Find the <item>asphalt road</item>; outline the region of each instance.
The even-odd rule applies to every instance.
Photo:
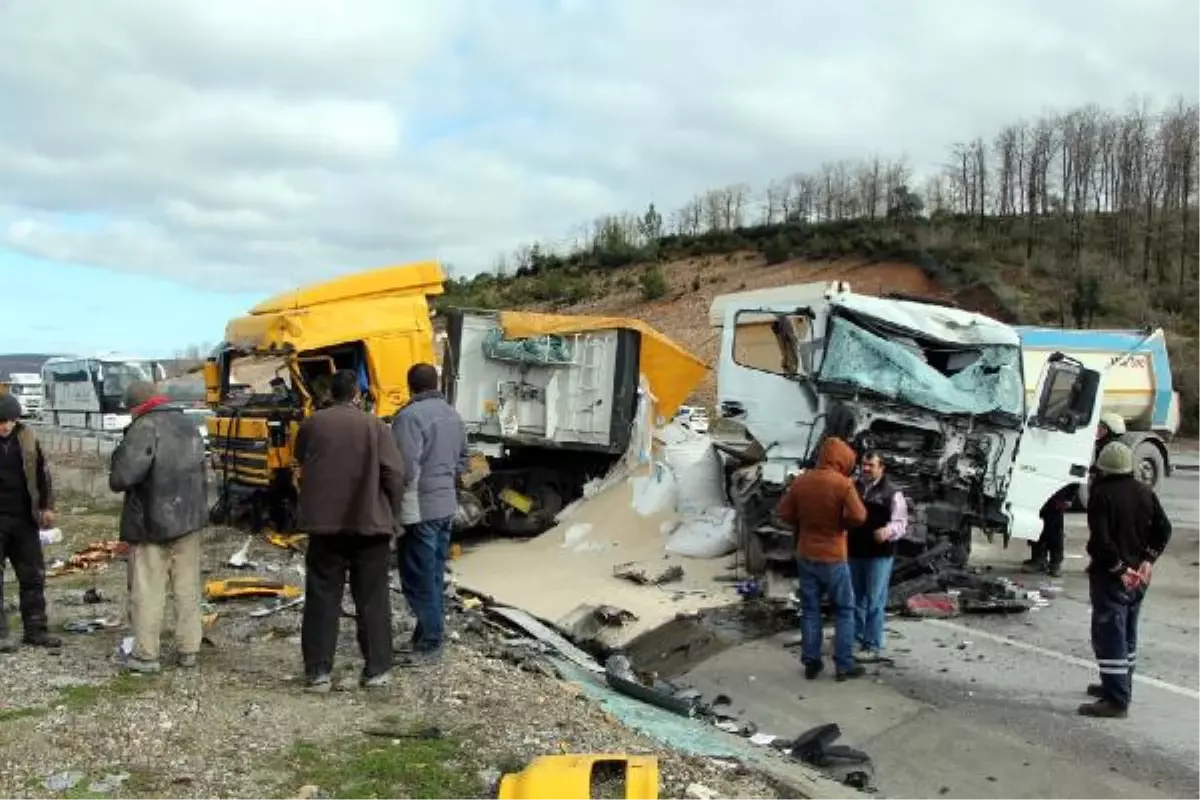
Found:
[[[1088,720],[1075,714],[1086,684],[1096,679],[1088,637],[1089,613],[1083,551],[1087,534],[1081,514],[1069,516],[1066,572],[1050,605],[1015,617],[967,616],[945,621],[889,620],[889,651],[896,665],[874,668],[870,677],[839,685],[827,673],[816,681],[805,681],[799,669],[793,633],[732,648],[692,668],[685,679],[710,697],[721,691],[733,698],[733,708],[763,732],[791,737],[815,725],[836,721],[843,730],[842,742],[862,748],[872,756],[879,790],[891,797],[1145,797],[1197,796],[1200,792],[1200,662],[1197,617],[1200,607],[1200,545],[1197,472],[1180,472],[1159,493],[1175,525],[1175,535],[1158,568],[1144,608],[1134,706],[1127,720]],[[1045,581],[1017,572],[1027,549],[977,543],[973,559],[1036,587]]]

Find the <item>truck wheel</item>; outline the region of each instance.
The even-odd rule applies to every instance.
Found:
[[[1134,475],[1138,481],[1156,491],[1165,471],[1164,461],[1162,455],[1156,446],[1147,442],[1143,442],[1134,449]]]
[[[767,562],[762,538],[747,523],[744,514],[738,513],[738,530],[740,547],[745,568],[750,576],[760,576],[765,574]]]

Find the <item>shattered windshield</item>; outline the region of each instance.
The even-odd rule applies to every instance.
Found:
[[[957,345],[912,337],[872,325],[865,319],[861,325],[842,317],[832,319],[826,352],[819,378],[822,382],[840,384],[880,394],[890,399],[922,407],[939,413],[980,415],[998,413],[1018,422],[1023,414],[1024,396],[1019,347],[1014,345]]]

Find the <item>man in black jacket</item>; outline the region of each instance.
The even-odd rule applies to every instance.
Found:
[[[195,423],[150,384],[138,381],[128,388],[125,398],[133,419],[110,460],[109,486],[112,491],[125,493],[120,522],[120,540],[130,544],[131,595],[130,612],[135,641],[133,652],[123,665],[126,670],[145,673],[159,673],[160,634],[169,584],[174,600],[177,660],[181,667],[195,667],[202,639],[200,557],[200,532],[208,522],[205,447]]]
[[[19,401],[9,393],[0,397],[0,606],[3,602],[3,572],[5,559],[11,562],[19,584],[19,605],[23,626],[25,644],[46,647],[60,647],[62,641],[49,635],[44,592],[45,568],[39,529],[53,527],[54,519],[51,479],[42,450],[32,430],[20,422],[22,409]],[[9,637],[7,613],[0,613],[0,652],[12,652],[17,646]]]
[[[905,497],[888,480],[882,458],[877,452],[869,451],[862,457],[860,478],[855,485],[867,511],[867,521],[848,532],[848,560],[855,600],[855,637],[859,650],[857,661],[877,662],[885,642],[885,614],[889,593],[891,572],[895,553],[895,542],[907,532],[907,507]]]
[[[1097,700],[1079,707],[1079,714],[1092,717],[1125,717],[1131,700],[1133,674],[1136,666],[1138,621],[1141,605],[1150,581],[1153,563],[1160,557],[1171,536],[1171,525],[1155,493],[1132,477],[1133,459],[1131,449],[1119,442],[1111,442],[1104,447],[1095,463],[1099,474],[1090,494],[1087,514],[1089,530],[1087,549],[1090,559],[1088,569],[1092,610],[1091,638],[1100,674],[1100,682],[1089,686],[1086,691]]]

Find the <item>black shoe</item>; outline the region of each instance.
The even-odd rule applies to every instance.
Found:
[[[818,677],[821,673],[823,671],[824,665],[822,661],[818,661],[804,664],[804,674],[806,679],[812,680]]]
[[[1086,690],[1086,694],[1091,697],[1099,699],[1102,699],[1106,697],[1105,693],[1101,684],[1097,683],[1087,685]]]
[[[1054,578],[1058,578],[1062,576],[1062,570],[1061,565],[1051,565],[1048,569],[1048,576]]]
[[[23,643],[28,646],[52,649],[57,649],[62,647],[62,640],[45,632],[35,632],[37,633],[26,634],[23,638]]]
[[[848,680],[856,679],[865,675],[866,671],[864,667],[858,664],[856,664],[849,669],[844,671],[837,671],[836,678],[836,682],[844,682]]]
[[[1128,712],[1126,708],[1117,705],[1107,699],[1099,699],[1094,702],[1081,705],[1078,709],[1078,714],[1084,716],[1096,718],[1108,718],[1123,719],[1128,716]]]

